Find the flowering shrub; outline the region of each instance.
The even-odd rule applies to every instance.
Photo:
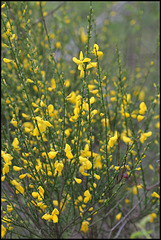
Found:
[[[87,30],[81,25],[79,17],[70,14],[70,4],[63,2],[49,13],[45,12],[45,2],[10,2],[2,3],[2,76],[1,80],[2,94],[2,108],[1,155],[2,171],[1,175],[2,187],[2,207],[1,238],[68,238],[75,236],[90,238],[108,238],[144,236],[149,237],[158,235],[159,199],[159,132],[159,110],[160,96],[157,71],[158,40],[152,58],[148,65],[142,66],[137,65],[134,70],[124,63],[120,49],[116,43],[110,56],[103,47],[110,35],[104,28],[98,39],[96,22],[92,2],[90,2]],[[53,13],[54,26],[49,25],[46,18]],[[132,18],[129,25],[134,26],[137,22]],[[114,17],[117,12],[111,11],[109,16]],[[137,28],[133,30],[138,34],[141,30]],[[109,20],[105,19],[105,26],[109,24]],[[34,21],[33,16],[39,17]]]

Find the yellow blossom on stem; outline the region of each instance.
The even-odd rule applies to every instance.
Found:
[[[115,133],[113,137],[110,137],[108,144],[111,148],[112,148],[117,141],[118,135],[116,130]]]
[[[3,238],[6,232],[6,228],[1,224],[1,238]]]
[[[58,201],[57,200],[53,200],[53,202],[54,206],[58,206]]]
[[[49,213],[47,213],[43,215],[42,218],[43,219],[50,221],[52,217]]]
[[[88,227],[89,223],[89,222],[84,220],[82,223],[81,227],[81,231],[85,233],[87,233],[89,229]]]
[[[140,115],[137,116],[137,121],[142,121],[144,118],[144,116]]]
[[[3,60],[5,63],[9,63],[13,61],[12,60],[5,58],[3,58]]]
[[[54,165],[55,167],[55,175],[58,171],[58,176],[61,176],[62,174],[62,172],[64,165],[61,160],[60,164],[57,160]]]
[[[50,159],[54,159],[56,156],[58,152],[59,151],[53,152],[55,151],[50,151],[48,154],[48,155]]]
[[[16,181],[17,180],[12,180],[11,183],[13,185],[15,185],[17,190],[16,189],[16,194],[18,194],[20,192],[22,195],[24,192],[24,188],[20,185],[21,184]]]
[[[150,131],[146,133],[141,133],[140,140],[141,143],[145,143],[143,142],[148,138],[146,137],[150,137],[152,134],[152,132]]]
[[[67,101],[68,101],[73,104],[77,103],[76,102],[76,94],[73,90],[67,97]]]
[[[86,203],[90,200],[92,199],[91,195],[89,191],[90,190],[86,190],[84,193],[85,198],[84,199],[84,203]]]
[[[53,221],[53,223],[57,223],[58,221],[58,216],[56,215],[59,215],[59,212],[57,208],[54,208],[53,212],[52,210],[51,218]]]
[[[7,210],[8,212],[12,212],[13,211],[13,207],[9,205],[7,205]]]
[[[151,195],[151,196],[156,198],[160,198],[159,194],[155,192],[154,191]]]
[[[13,166],[13,170],[16,171],[20,171],[22,168],[23,167]]]
[[[94,176],[98,181],[100,178],[100,176],[95,173]]]
[[[34,81],[30,79],[27,79],[26,82],[29,83],[34,83]]]
[[[119,221],[122,215],[122,213],[118,213],[116,216],[116,220]]]
[[[37,198],[39,194],[37,193],[39,192],[32,192],[32,196],[35,198]]]
[[[103,52],[101,51],[99,51],[99,46],[96,44],[94,44],[94,47],[92,52],[94,55],[99,57],[99,58],[103,56]]]
[[[92,60],[89,58],[84,58],[83,60],[83,53],[84,52],[80,51],[80,55],[78,60],[76,57],[73,57],[73,61],[78,65],[78,70],[80,70],[80,77],[84,77],[84,71],[85,67],[84,63],[90,62]]]
[[[98,155],[95,160],[94,164],[94,168],[97,168],[102,169],[101,157],[102,156]]]
[[[87,63],[91,61],[91,59],[89,58],[84,58],[83,60],[83,53],[84,52],[80,51],[80,55],[78,60],[76,57],[73,57],[73,61],[78,65],[78,70],[80,70],[80,77],[84,77],[85,64],[83,63]],[[98,66],[97,65],[97,63],[95,62],[92,63],[92,62],[88,64],[86,68],[88,69],[94,67]]]
[[[66,156],[68,159],[72,159],[73,158],[73,154],[71,153],[71,149],[70,145],[66,144],[65,146],[65,150],[64,150],[66,154]]]
[[[75,180],[79,185],[82,181],[83,180],[76,178],[75,178]]]
[[[97,62],[91,62],[87,65],[86,69],[91,69],[89,68],[95,67],[96,69],[97,65]]]
[[[149,213],[150,220],[148,220],[152,223],[154,220],[154,218],[158,218],[157,217],[156,213],[151,213],[150,215]]]
[[[19,175],[20,180],[21,179],[25,178],[27,174],[26,173],[24,174]]]
[[[137,195],[138,190],[137,186],[134,186],[132,189],[133,194],[136,195]]]
[[[20,150],[19,143],[19,142],[17,138],[14,138],[13,143],[12,141],[12,145],[16,151]]]
[[[43,196],[44,192],[44,190],[41,185],[40,187],[39,185],[38,189],[40,194]]]
[[[139,106],[140,110],[139,111],[140,114],[144,115],[147,110],[146,104],[143,102],[141,102]]]

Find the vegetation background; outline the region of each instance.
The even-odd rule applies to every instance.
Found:
[[[93,23],[92,36],[90,40],[90,52],[95,42],[99,45],[100,49],[105,54],[101,62],[101,68],[104,74],[108,73],[110,78],[109,90],[113,91],[114,87],[113,82],[117,79],[118,67],[118,57],[116,53],[116,47],[120,52],[120,56],[123,72],[126,76],[127,85],[126,90],[131,96],[134,105],[139,107],[139,103],[145,101],[147,107],[150,111],[148,120],[145,126],[141,125],[142,128],[153,132],[150,145],[146,153],[146,161],[143,161],[144,175],[147,186],[152,186],[157,187],[159,181],[160,137],[159,108],[159,100],[156,100],[157,104],[152,112],[155,97],[159,96],[159,84],[160,72],[159,59],[160,9],[160,1],[93,1],[92,4],[95,21]],[[80,90],[82,83],[79,74],[78,66],[72,60],[73,57],[79,57],[80,50],[85,54],[88,34],[87,30],[90,1],[46,1],[41,2],[47,30],[51,38],[51,44],[59,70],[64,72],[65,78],[70,81],[70,86],[67,90],[68,94],[73,91]],[[71,228],[71,231],[64,232],[63,238],[88,238],[93,237],[112,238],[117,238],[118,236],[122,238],[159,238],[159,231],[160,227],[159,216],[159,205],[154,201],[151,203],[150,193],[147,211],[145,211],[133,222],[129,225],[125,222],[117,228],[117,219],[119,210],[125,214],[130,210],[123,200],[124,191],[118,193],[117,197],[110,206],[107,223],[100,224],[99,219],[100,215],[96,216],[96,224],[101,230],[100,235],[95,232],[94,226],[92,231],[86,235],[76,228]],[[50,51],[43,23],[40,2],[30,1],[28,5],[31,11],[30,26],[32,39],[31,46],[34,50],[34,44],[38,51],[38,56],[41,56],[39,64],[45,73],[47,81],[50,82],[52,74],[48,62]],[[6,142],[6,135],[13,141],[13,128],[7,117],[13,117],[6,106],[6,93],[4,90],[2,100],[2,116],[1,120],[2,132],[2,145],[5,146]],[[25,5],[23,2],[18,6],[11,1],[7,1],[10,8],[10,16],[15,21],[14,14],[20,12],[17,27],[17,36],[26,39],[26,34],[22,15]],[[26,76],[29,73],[27,64],[24,60],[28,53],[24,46],[22,50],[22,65],[27,67],[23,69]],[[5,76],[7,84],[12,75],[12,70],[9,68],[2,71],[3,79]],[[155,203],[156,208],[157,218],[149,222],[148,214],[150,214]],[[17,226],[17,232],[11,236],[9,232],[5,237],[14,237],[19,238],[23,233],[22,228]],[[8,96],[11,96],[17,86],[12,81]],[[121,154],[127,151],[123,143],[120,148]],[[138,199],[133,191],[134,198],[133,205],[138,204]],[[2,56],[6,57],[6,48],[2,46]],[[142,181],[141,172],[138,176],[139,181]],[[13,104],[18,99],[17,94],[14,98]],[[31,97],[36,93],[31,89]],[[113,229],[109,233],[107,225]],[[138,124],[135,124],[136,129],[138,132]],[[2,40],[6,41],[2,33]],[[95,151],[97,148],[97,143],[94,147]],[[23,40],[19,47],[23,46]],[[143,148],[140,148],[140,152],[143,152]],[[6,73],[10,71],[10,76]],[[116,225],[112,224],[116,221]]]

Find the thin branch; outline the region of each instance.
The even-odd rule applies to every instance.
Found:
[[[39,18],[33,23],[32,22],[31,27],[38,23],[39,22],[43,20],[45,19],[43,18],[46,18],[52,14],[53,14],[65,3],[67,2],[65,1],[63,2],[62,2],[55,8],[51,11],[45,16],[43,16],[43,15]],[[21,35],[25,34],[26,31],[22,31],[21,34]],[[20,35],[19,36],[18,34],[17,39],[19,39]],[[41,6],[41,1],[40,4]],[[15,20],[15,17],[14,18]]]
[[[115,237],[114,238],[114,239],[118,239],[119,236],[122,230],[128,221],[126,219],[124,223],[123,221],[123,223],[119,229]]]
[[[126,218],[128,218],[128,217],[135,209],[141,202],[145,196],[144,193],[141,198],[131,210],[117,223],[110,231],[108,238],[110,238],[112,233],[122,222],[127,221]],[[157,183],[150,187],[145,190],[148,191],[149,191],[153,188],[159,185],[160,183],[161,182],[157,182]],[[120,232],[118,230],[118,233],[117,234]],[[117,237],[117,235],[115,236]],[[123,225],[124,227],[124,224]],[[122,227],[121,228],[122,230]]]
[[[54,12],[56,12],[66,1],[62,2],[56,7],[56,8],[51,11],[45,16],[41,15],[43,16],[41,17],[34,22],[31,26],[32,26],[36,24],[45,18],[46,18],[52,14],[54,14]],[[41,1],[40,4],[41,6]]]
[[[108,238],[110,239],[112,233],[120,224],[126,220],[126,219],[135,209],[141,202],[143,199],[145,195],[143,194],[141,198],[137,203],[138,204],[134,205],[134,207],[120,220],[110,231]]]
[[[40,6],[42,17],[43,22],[44,24],[45,30],[49,43],[50,47],[51,46],[49,37],[46,24],[45,20],[43,16],[43,14],[42,5],[40,1]]]
[[[160,181],[150,187],[145,189],[147,190],[148,191],[149,191],[155,187],[159,185],[160,185]]]

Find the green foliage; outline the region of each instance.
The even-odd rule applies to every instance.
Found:
[[[153,238],[158,237],[159,222],[159,144],[160,136],[159,107],[160,103],[159,72],[159,15],[157,2],[146,3],[142,2],[104,2],[15,2],[10,1],[2,3],[2,62],[1,87],[2,91],[1,112],[1,141],[2,169],[1,173],[2,191],[1,238],[8,238],[111,238]]]

